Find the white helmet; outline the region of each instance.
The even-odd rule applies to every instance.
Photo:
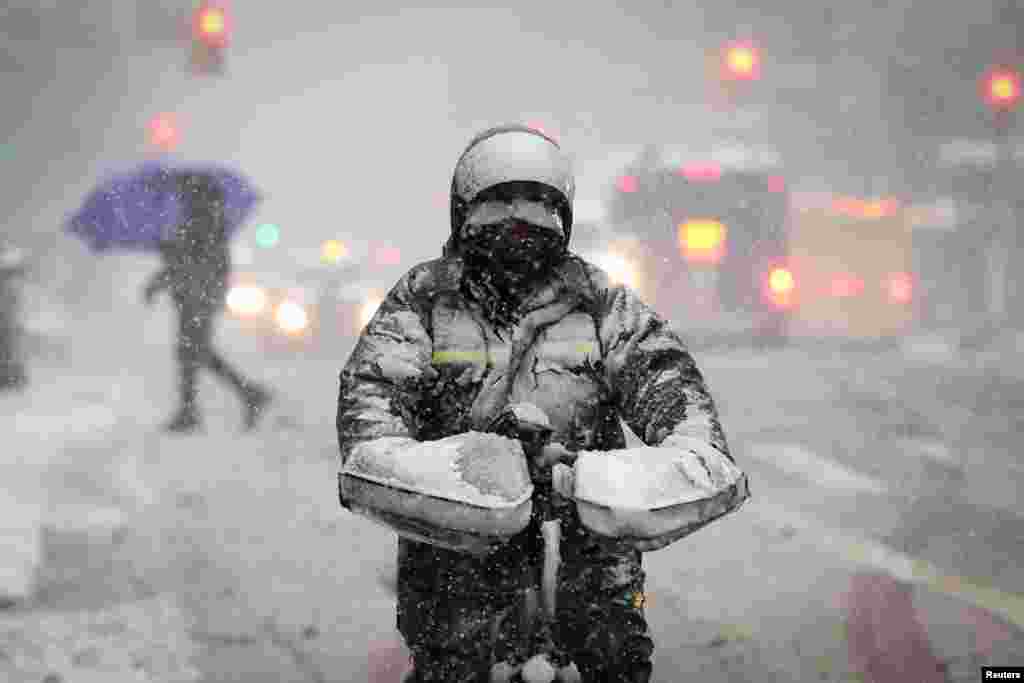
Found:
[[[465,221],[469,204],[491,189],[507,183],[535,183],[554,190],[560,198],[559,210],[567,243],[571,233],[572,219],[572,203],[576,187],[570,161],[555,141],[540,131],[527,126],[512,124],[489,129],[474,137],[460,157],[454,171],[451,192],[451,217],[452,237],[455,241]]]

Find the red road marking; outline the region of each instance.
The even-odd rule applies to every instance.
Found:
[[[927,634],[917,615],[913,604],[912,585],[898,581],[887,574],[863,573],[854,576],[845,598],[846,619],[850,665],[854,670],[864,674],[868,683],[904,683],[911,680],[917,683],[945,683],[944,666],[932,650]]]

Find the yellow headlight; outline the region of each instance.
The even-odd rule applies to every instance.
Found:
[[[289,334],[298,334],[304,331],[308,327],[309,319],[307,312],[301,305],[291,301],[285,301],[277,306],[275,313],[275,320],[281,330]]]
[[[345,244],[337,240],[329,240],[324,242],[321,248],[321,258],[325,263],[336,264],[343,259],[348,258],[348,249]]]
[[[267,300],[265,291],[261,288],[253,286],[239,286],[229,289],[226,302],[230,311],[236,315],[249,316],[260,314],[266,308]]]
[[[365,327],[373,317],[382,302],[382,299],[375,297],[368,298],[360,308],[360,323],[361,327]]]
[[[620,255],[613,252],[605,252],[594,257],[594,263],[607,273],[614,284],[623,284],[633,289],[639,289],[640,280],[638,271],[629,260]]]

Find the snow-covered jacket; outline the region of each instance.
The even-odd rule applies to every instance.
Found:
[[[464,264],[457,254],[414,266],[392,289],[364,331],[340,377],[337,425],[342,466],[361,444],[386,437],[405,437],[425,442],[484,428],[508,405],[519,402],[532,403],[545,411],[554,430],[553,439],[575,450],[608,450],[626,447],[620,419],[650,447],[698,441],[711,446],[721,457],[700,459],[713,481],[734,481],[732,509],[748,497],[745,476],[737,474],[714,403],[701,374],[680,336],[630,289],[612,283],[605,272],[570,254],[552,277],[521,304],[519,323],[503,330],[488,321],[479,305],[459,287]]]

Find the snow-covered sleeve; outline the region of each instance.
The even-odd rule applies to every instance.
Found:
[[[597,272],[593,278],[597,291],[600,310],[599,330],[606,381],[615,391],[622,420],[649,446],[670,445],[665,442],[697,441],[710,446],[732,461],[727,442],[714,402],[701,373],[683,341],[667,322],[641,300],[638,295],[626,287],[611,285],[603,273]]]
[[[416,439],[414,413],[420,397],[438,376],[431,365],[432,341],[428,331],[424,302],[417,301],[411,286],[413,272],[403,277],[386,297],[365,329],[340,376],[340,388],[336,423],[342,468],[346,464],[354,449],[361,444],[388,437]]]
[[[598,271],[593,277],[604,378],[615,397],[621,418],[647,446],[627,448],[613,457],[579,457],[575,467],[575,492],[578,499],[599,505],[583,507],[583,524],[599,535],[628,540],[627,546],[645,552],[660,549],[737,509],[750,498],[748,478],[732,459],[714,402],[700,371],[679,335],[629,288],[609,284],[607,276]],[[617,510],[643,511],[640,515],[619,516]]]

